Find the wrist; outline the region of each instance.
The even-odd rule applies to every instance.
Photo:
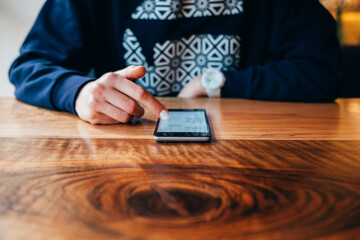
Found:
[[[77,93],[75,97],[74,104],[74,114],[78,116],[79,116],[79,110],[80,112],[82,107],[81,104],[81,99],[84,97],[82,96],[87,94],[86,93],[91,86],[94,81],[95,80],[91,80],[91,81],[86,82],[81,86],[79,88]]]
[[[202,80],[202,76],[204,75],[199,75],[198,78],[198,89],[197,87],[198,91],[198,95],[201,96],[208,96],[206,89],[203,85]]]

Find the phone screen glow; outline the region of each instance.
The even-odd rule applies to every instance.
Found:
[[[208,132],[208,128],[207,126],[205,112],[201,111],[170,111],[169,114],[170,115],[169,119],[165,121],[161,120],[159,124],[158,131],[162,133],[181,132],[189,133],[192,132]]]

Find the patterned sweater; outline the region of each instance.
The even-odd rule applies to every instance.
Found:
[[[16,95],[18,99],[31,104],[47,108],[71,112],[75,114],[74,103],[78,93],[82,86],[108,72],[119,70],[129,65],[144,65],[149,73],[143,78],[136,82],[156,96],[176,96],[188,81],[210,68],[218,69],[224,72],[227,81],[222,90],[222,97],[227,97],[284,101],[333,101],[337,96],[342,77],[339,46],[335,33],[336,26],[331,16],[320,4],[317,0],[133,0],[129,1],[121,0],[98,1],[94,0],[48,0],[45,4],[10,70],[10,80],[16,87]]]

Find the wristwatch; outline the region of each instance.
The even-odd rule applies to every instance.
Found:
[[[201,79],[203,87],[205,88],[207,93],[209,97],[213,98],[220,97],[221,95],[221,89],[224,85],[226,80],[224,75],[221,71],[214,69],[209,69],[202,75],[202,79]]]

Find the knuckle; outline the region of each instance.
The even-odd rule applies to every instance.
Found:
[[[135,89],[135,94],[136,98],[142,100],[140,99],[144,99],[147,93],[147,91],[143,88],[139,86]]]
[[[122,111],[120,111],[116,113],[113,117],[113,118],[122,123],[127,123],[131,121],[132,120],[132,116],[129,114]]]
[[[104,79],[111,79],[116,77],[116,73],[112,72],[107,72],[109,73],[106,73],[103,75]]]
[[[88,103],[89,108],[93,110],[97,108],[99,103],[98,99],[95,97],[93,96],[89,98]]]
[[[94,96],[102,96],[103,93],[105,89],[105,86],[101,83],[98,83],[94,84],[91,90],[91,94]]]
[[[90,122],[92,124],[98,124],[98,114],[94,111],[90,111],[86,116],[86,120]]]
[[[131,114],[135,112],[137,107],[137,105],[134,101],[130,100],[128,102],[127,100],[126,107],[127,112]]]
[[[132,120],[132,116],[129,114],[125,114],[123,117],[123,121],[121,122],[126,123],[127,123],[131,121]]]
[[[103,81],[106,83],[110,83],[114,82],[117,78],[117,74],[113,72],[110,72],[103,75]]]

